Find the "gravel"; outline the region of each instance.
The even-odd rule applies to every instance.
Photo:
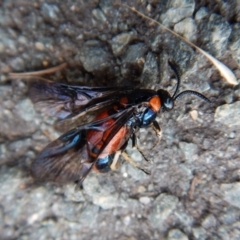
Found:
[[[0,171],[0,239],[6,240],[15,239],[25,240],[54,239],[64,240],[87,239],[240,239],[240,204],[239,200],[240,158],[239,144],[240,140],[239,105],[240,91],[239,86],[232,87],[222,78],[217,70],[201,55],[172,35],[126,8],[108,0],[94,1],[69,1],[51,0],[30,2],[25,0],[17,1],[1,1],[0,16]],[[74,184],[61,184],[49,182],[35,182],[30,176],[29,167],[41,149],[66,130],[62,128],[57,131],[53,125],[53,120],[38,111],[27,96],[27,80],[8,80],[8,73],[42,70],[67,61],[68,66],[65,71],[46,77],[91,86],[130,86],[155,89],[164,88],[173,93],[175,85],[172,72],[167,63],[171,58],[178,66],[182,82],[180,86],[181,90],[192,89],[201,92],[211,100],[213,104],[208,104],[192,96],[187,96],[178,100],[173,111],[160,113],[157,119],[161,126],[163,133],[161,144],[151,149],[157,139],[151,128],[139,130],[139,145],[150,162],[145,162],[140,154],[129,146],[127,151],[136,161],[149,169],[151,174],[147,175],[125,162],[119,171],[102,174],[90,173],[83,184],[83,189],[76,188]],[[148,1],[124,1],[150,17],[161,22],[216,57],[234,71],[239,83],[240,73],[240,43],[239,39],[240,27],[240,4],[238,0],[220,1],[203,0],[199,1],[188,0]]]

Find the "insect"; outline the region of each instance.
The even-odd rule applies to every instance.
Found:
[[[30,94],[34,102],[45,102],[51,114],[56,116],[61,120],[72,118],[79,117],[89,112],[100,110],[100,112],[93,121],[79,126],[67,132],[45,147],[33,163],[31,167],[32,175],[37,179],[65,182],[66,181],[73,181],[80,185],[91,170],[103,173],[117,169],[120,165],[119,156],[122,154],[125,159],[136,167],[146,172],[144,169],[139,166],[124,152],[130,139],[132,140],[133,146],[136,146],[136,133],[139,129],[151,126],[154,130],[160,139],[161,134],[161,130],[159,125],[155,119],[160,110],[167,111],[172,110],[177,99],[185,95],[190,94],[194,95],[209,103],[211,101],[199,92],[188,90],[178,93],[180,82],[179,74],[173,64],[169,63],[175,74],[177,79],[176,89],[172,97],[169,92],[163,89],[156,90],[142,89],[137,89],[130,87],[89,87],[65,84],[54,82],[48,82],[40,80],[32,83],[30,87]]]

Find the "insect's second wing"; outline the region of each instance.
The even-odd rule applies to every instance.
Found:
[[[32,165],[31,170],[33,177],[40,180],[50,180],[60,182],[72,181],[77,182],[82,182],[91,169],[98,157],[104,150],[111,141],[120,128],[125,125],[128,120],[132,117],[133,109],[126,109],[121,112],[111,115],[110,116],[78,127],[69,131],[56,140],[49,144],[39,155]],[[98,155],[93,158],[90,153],[93,149],[89,146],[87,136],[88,131],[105,132],[110,130],[108,129],[112,129],[108,135],[107,139],[104,140]],[[112,126],[105,125],[106,121],[114,119]]]
[[[77,181],[80,177],[86,175],[93,164],[89,161],[89,157],[86,142],[86,129],[77,130],[79,129],[73,129],[48,145],[38,156],[33,163],[31,167],[31,172],[34,178],[41,180],[49,180],[61,182],[70,181]]]
[[[51,116],[54,116],[60,119],[64,119],[78,115],[82,115],[89,111],[94,111],[109,106],[114,103],[118,101],[119,97],[123,91],[131,89],[127,87],[123,88],[113,88],[95,87],[93,88],[89,87],[66,84],[54,82],[49,82],[41,80],[38,80],[30,83],[29,92],[30,97],[33,101],[38,103],[39,108]]]

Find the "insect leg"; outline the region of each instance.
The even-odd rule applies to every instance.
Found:
[[[113,159],[112,164],[110,166],[111,170],[115,170],[114,171],[118,169],[119,168],[121,164],[119,160],[119,158],[122,153],[122,151],[120,150],[116,152]]]
[[[144,159],[145,161],[149,162],[150,161],[144,154],[142,150],[138,147],[137,143],[137,139],[135,134],[133,134],[132,137],[132,148],[137,149]]]
[[[162,131],[157,121],[154,120],[151,126],[152,128],[155,132],[158,138],[156,142],[150,150],[151,150],[157,146],[160,142],[162,135]]]
[[[147,170],[138,165],[126,152],[122,152],[121,154],[125,160],[131,164],[133,166],[139,169],[145,173],[149,175],[150,175],[150,172]]]
[[[121,158],[119,158],[122,153],[126,148],[128,144],[128,141],[126,141],[123,145],[120,150],[116,151],[112,162],[110,168],[115,171],[116,170],[120,167],[121,164],[120,159]]]

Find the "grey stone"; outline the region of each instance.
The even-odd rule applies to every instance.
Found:
[[[167,12],[161,15],[161,21],[163,25],[168,27],[173,25],[179,22],[185,18],[190,17],[192,16],[194,9],[195,6],[194,1],[180,1],[182,2],[177,1],[174,1],[170,2],[170,7],[172,4],[172,7],[167,10]]]
[[[230,240],[231,239],[229,234],[226,228],[226,227],[223,226],[218,229],[218,234],[222,239],[226,240]]]
[[[93,227],[97,224],[97,216],[99,212],[99,207],[97,206],[91,205],[87,205],[86,207],[82,209],[81,215],[79,216],[78,221],[80,221],[81,222],[83,226],[92,228]]]
[[[170,0],[168,4],[169,4],[170,8],[171,7],[177,8],[185,6],[189,4],[194,4],[194,1],[192,0]]]
[[[202,226],[206,229],[215,227],[217,224],[216,218],[211,214],[207,216],[206,216],[202,223]]]
[[[140,42],[141,43],[136,43],[129,46],[121,57],[122,64],[121,71],[122,76],[126,78],[130,77],[132,78],[136,78],[140,76],[143,70],[145,61],[145,54],[147,50],[147,48],[145,44]]]
[[[176,32],[191,42],[194,42],[196,40],[197,32],[197,26],[192,18],[188,17],[190,18],[186,18],[183,20],[174,25],[174,31]]]
[[[175,215],[177,219],[178,219],[182,226],[186,226],[184,227],[189,228],[193,225],[193,221],[192,217],[190,217],[188,213],[184,207],[183,206],[179,206],[174,212],[174,217]]]
[[[153,205],[149,215],[148,218],[153,228],[161,228],[161,226],[165,223],[169,216],[173,213],[177,206],[178,200],[175,196],[173,196],[166,194],[160,194],[153,203]]]
[[[167,240],[187,240],[189,239],[186,234],[184,234],[181,230],[177,229],[173,229],[169,231],[167,238]]]
[[[219,218],[222,223],[222,224],[227,225],[231,225],[237,221],[238,221],[239,214],[237,210],[236,212],[236,208],[232,205],[229,205],[231,206],[225,208],[223,213],[219,216]]]
[[[92,72],[96,74],[100,71],[107,70],[109,71],[110,67],[111,69],[111,64],[113,60],[113,57],[102,44],[100,41],[92,40],[90,40],[85,43],[80,51],[79,57],[84,67],[88,72]]]
[[[215,22],[214,27],[211,27],[211,38],[210,40],[215,49],[218,49],[221,54],[221,51],[227,47],[228,41],[231,34],[231,29],[227,21],[220,20],[218,15],[212,14],[210,18],[210,22]]]
[[[232,225],[232,231],[229,232],[230,236],[230,239],[233,240],[238,240],[240,235],[240,229],[239,231],[240,224],[239,226],[239,221],[237,222],[236,223]]]
[[[238,208],[240,208],[240,183],[231,183],[227,184],[221,184],[220,187],[222,195],[225,201],[229,203],[229,204]]]
[[[50,19],[56,19],[58,18],[59,10],[58,6],[54,4],[44,3],[43,2],[42,9],[44,16]]]
[[[0,53],[4,53],[6,48],[5,49],[5,45],[1,42],[0,43]]]
[[[180,141],[179,146],[183,153],[187,162],[191,162],[196,161],[197,157],[198,157],[197,154],[198,148],[196,144],[184,142],[181,142]]]
[[[99,9],[95,9],[93,10],[92,11],[93,16],[97,19],[95,20],[97,20],[103,23],[107,21],[107,20],[103,12]]]
[[[135,63],[139,61],[139,59],[143,58],[145,53],[146,53],[146,45],[143,43],[137,43],[129,46],[125,53],[122,57],[122,61],[125,63]]]
[[[135,167],[134,167],[130,164],[127,162],[125,162],[121,167],[121,169],[120,170],[123,176],[131,177],[131,178],[136,180],[146,179],[147,177],[147,175],[143,172]],[[128,150],[128,152],[131,158],[135,160],[134,161],[139,163],[142,166],[144,159],[143,161],[142,157],[138,151],[134,151]]]
[[[19,71],[23,68],[24,64],[24,60],[20,57],[17,57],[13,59],[10,63],[10,65],[14,72],[15,71]]]
[[[91,178],[89,175],[88,180],[90,181],[85,181],[84,183],[84,187],[85,193],[89,195],[91,198],[94,204],[104,209],[110,209],[121,206],[122,205],[121,201],[122,200],[118,198],[118,195],[115,191],[114,193],[114,188],[110,184],[106,186],[103,188],[98,181],[96,177],[92,176]]]
[[[148,54],[147,54],[143,70],[141,77],[141,81],[145,84],[148,85],[148,84],[151,79],[151,82],[158,82],[159,80],[159,69],[158,64],[156,58],[156,54],[155,56],[152,52],[148,52]]]
[[[83,191],[80,191],[80,189],[78,189],[75,185],[71,184],[67,184],[64,186],[64,190],[65,200],[71,202],[81,203],[85,201],[87,200],[85,199]]]
[[[215,107],[225,102],[236,104],[233,111],[235,115],[238,110],[237,100],[240,95],[239,86],[232,88],[224,82],[217,70],[199,53],[149,20],[143,18],[125,7],[114,4],[112,0],[74,2],[54,0],[50,2],[20,0],[22,1],[2,1],[0,11],[0,82],[0,206],[0,225],[1,239],[37,240],[48,239],[68,240],[89,239],[165,239],[176,236],[192,239],[239,239],[240,219],[238,188],[234,184],[238,184],[239,176],[239,125],[232,126],[235,129],[227,129],[228,124],[239,121],[230,115],[224,117],[223,125],[213,118]],[[65,184],[37,181],[33,181],[29,172],[29,167],[40,151],[53,139],[65,132],[63,128],[54,129],[54,120],[43,114],[34,113],[27,97],[27,81],[9,80],[8,73],[42,70],[66,61],[69,65],[65,70],[44,77],[58,81],[78,82],[82,85],[97,86],[124,86],[129,85],[137,88],[166,89],[173,94],[176,81],[172,81],[173,74],[167,65],[169,57],[177,63],[181,77],[180,92],[189,89],[198,91],[210,98],[214,104],[209,105],[191,96],[184,98],[177,102],[174,110],[170,112],[159,112],[157,120],[161,126],[163,134],[160,144],[151,150],[156,138],[151,128],[142,129],[136,133],[139,138],[138,144],[152,163],[144,161],[141,156],[134,151],[131,155],[134,160],[151,170],[151,174],[147,175],[127,163],[117,172],[110,172],[104,175],[91,172],[84,182],[82,190],[76,189],[74,183]],[[201,47],[228,65],[239,79],[239,28],[240,10],[237,1],[220,1],[216,4],[209,0],[203,1],[172,0],[166,1],[143,1],[140,6],[131,1],[124,2],[160,22],[166,22],[174,30],[193,40]],[[193,121],[187,114],[194,109],[198,112],[197,120]],[[193,34],[184,23],[196,25],[197,32]],[[222,184],[232,184],[230,189],[225,189]],[[113,51],[113,39],[117,44],[116,52]],[[76,124],[81,124],[84,120],[79,118]],[[66,124],[66,132],[73,126]],[[195,145],[192,153],[191,144]]]
[[[240,64],[240,41],[239,37],[240,33],[240,28],[239,24],[237,24],[233,26],[233,27],[232,33],[230,37],[229,50],[230,48],[231,52],[232,52],[236,53],[233,55],[234,60],[236,61],[239,66]]]
[[[214,118],[216,122],[219,122],[230,127],[235,127],[240,125],[240,101],[238,101],[231,104],[225,104],[217,108],[215,112]]]
[[[147,197],[141,197],[139,200],[142,204],[147,205],[151,202],[151,199],[150,198],[146,196]]]
[[[193,227],[193,234],[196,240],[200,240],[205,239],[207,238],[207,234],[205,230],[203,228],[199,227],[195,227],[194,229]]]
[[[2,136],[4,136],[9,139],[13,140],[19,138],[19,136],[29,136],[37,130],[37,125],[33,122],[30,124],[18,117],[20,116],[16,114],[13,114],[9,111],[5,110],[0,116],[1,125],[0,126],[0,131]]]
[[[56,201],[52,206],[51,209],[54,215],[59,217],[67,219],[68,221],[75,222],[80,222],[81,220],[81,212],[83,209],[83,204],[79,203],[70,202],[59,200],[60,201]]]
[[[208,12],[206,8],[205,7],[201,7],[196,13],[195,16],[195,20],[199,22],[200,21],[205,18],[207,18],[209,13]]]
[[[118,35],[113,38],[111,43],[112,47],[113,54],[117,57],[123,54],[123,53],[126,49],[128,44],[136,37],[136,33],[132,31],[130,32],[122,33]]]
[[[32,103],[29,99],[25,99],[21,101],[15,106],[15,108],[18,113],[23,119],[23,120],[28,121],[33,121],[33,120],[35,116],[35,111]]]

